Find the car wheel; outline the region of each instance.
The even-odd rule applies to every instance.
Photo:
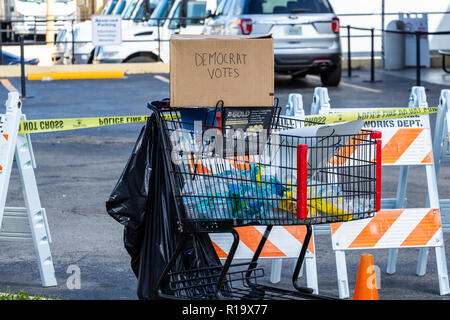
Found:
[[[338,66],[321,73],[320,75],[321,81],[324,86],[330,87],[334,87],[339,85],[341,78],[341,65]]]
[[[138,55],[140,56],[135,56],[125,60],[124,62],[127,63],[138,63],[151,62],[155,62],[157,61],[153,58],[149,56],[145,55]]]

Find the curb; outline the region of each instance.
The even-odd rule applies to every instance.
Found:
[[[57,72],[35,73],[28,73],[28,80],[65,80],[88,79],[103,79],[124,78],[124,70],[114,70],[112,71],[90,71],[68,72]]]
[[[98,74],[105,73],[105,79],[108,72],[121,72],[124,74],[142,74],[165,73],[169,73],[169,65],[161,62],[151,62],[149,63],[131,63],[97,64],[86,64],[43,66],[39,66],[25,65],[25,74],[28,78],[29,75],[38,74],[43,77],[51,77],[54,79],[51,74],[65,74],[65,78],[69,74],[80,77],[82,75],[88,76],[91,73]],[[13,66],[0,66],[0,74],[4,77],[21,77],[20,65],[15,65]],[[89,79],[87,78],[75,78],[78,79]]]
[[[121,72],[125,75],[136,74],[155,74],[159,73],[164,74],[169,74],[169,65],[162,62],[152,62],[148,63],[125,63],[103,64],[87,64],[40,66],[25,65],[25,73],[31,81],[36,73],[41,77],[50,77],[56,80],[58,76],[65,79],[92,79],[93,73],[99,76],[103,73],[105,74],[101,77],[105,79],[110,75],[114,75],[114,72]],[[0,75],[5,78],[10,77],[21,77],[20,65],[12,66],[0,66]],[[370,68],[370,58],[364,57],[354,57],[351,62],[352,64],[352,69]],[[440,68],[442,64],[442,56],[430,56],[430,66]],[[342,57],[342,69],[347,70],[347,57]],[[375,57],[375,67],[380,67],[381,57]],[[447,59],[447,63],[450,68],[450,59]],[[117,78],[118,76],[113,77]]]

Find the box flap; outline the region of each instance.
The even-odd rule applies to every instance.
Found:
[[[225,39],[231,40],[248,39],[268,39],[272,38],[272,34],[256,35],[196,35],[182,34],[184,35],[176,34],[172,34],[170,40],[190,40],[194,39],[197,40],[206,39],[211,40],[218,39],[216,40]]]

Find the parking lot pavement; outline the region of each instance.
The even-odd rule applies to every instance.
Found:
[[[36,134],[32,136],[37,166],[36,174],[42,204],[46,209],[53,240],[51,247],[58,283],[57,287],[41,288],[34,250],[31,243],[0,243],[0,292],[10,287],[13,292],[24,289],[27,293],[57,296],[63,299],[136,299],[137,282],[129,265],[129,258],[122,244],[122,226],[109,217],[105,210],[105,203],[126,163],[142,124],[97,128],[47,134]],[[23,100],[23,110],[28,119],[131,115],[143,115],[148,114],[145,104],[148,100],[166,98],[169,94],[168,74],[156,75],[137,75],[118,80],[108,80],[28,82],[27,95],[33,97]],[[381,268],[380,299],[450,299],[439,295],[434,250],[430,251],[427,274],[421,277],[415,276],[418,249],[405,249],[400,251],[397,273],[393,275],[386,274],[387,250],[357,251],[347,253],[347,264],[351,294],[354,288],[360,253],[373,253],[375,264]],[[341,108],[398,107],[407,106],[410,88],[415,81],[385,74],[380,75],[381,82],[373,84],[363,82],[369,75],[367,71],[355,72],[359,77],[344,78],[340,87],[329,89],[332,106]],[[319,236],[315,238],[319,287],[321,293],[337,296],[337,285],[335,261],[329,236]],[[303,80],[292,80],[285,77],[277,77],[276,94],[280,99],[280,105],[285,107],[289,93],[302,93],[305,109],[309,113],[314,88],[321,85],[319,79],[309,76]],[[425,170],[421,168],[413,168],[410,173],[408,191],[408,207],[424,206],[426,196],[424,192]],[[394,168],[383,172],[383,197],[394,196],[398,173]],[[14,170],[7,205],[22,205],[21,192],[16,170]],[[450,167],[444,163],[439,179],[441,198],[450,198]],[[70,276],[67,272],[70,265],[79,266],[81,273],[81,289],[69,289],[66,282]],[[437,106],[441,85],[425,84],[430,106]],[[289,286],[293,260],[287,260],[283,267],[283,279],[279,286]],[[0,99],[5,102],[8,90],[0,85]],[[266,267],[266,276],[270,276],[270,260],[265,260],[261,263]],[[447,254],[450,258],[450,238],[446,233],[445,238]],[[12,86],[20,89],[20,79],[9,79]]]

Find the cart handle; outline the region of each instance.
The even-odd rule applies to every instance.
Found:
[[[381,210],[381,181],[382,159],[382,131],[372,130],[372,135],[371,133],[370,139],[376,139],[376,153],[375,157],[376,167],[376,184],[375,188],[376,193],[375,198],[375,208],[376,212]]]
[[[381,207],[381,184],[382,164],[382,141],[383,140],[379,139],[376,142],[376,190],[375,205],[375,209],[376,211],[380,211]]]
[[[307,161],[308,145],[298,145],[297,148],[297,218],[302,219],[307,219]]]

